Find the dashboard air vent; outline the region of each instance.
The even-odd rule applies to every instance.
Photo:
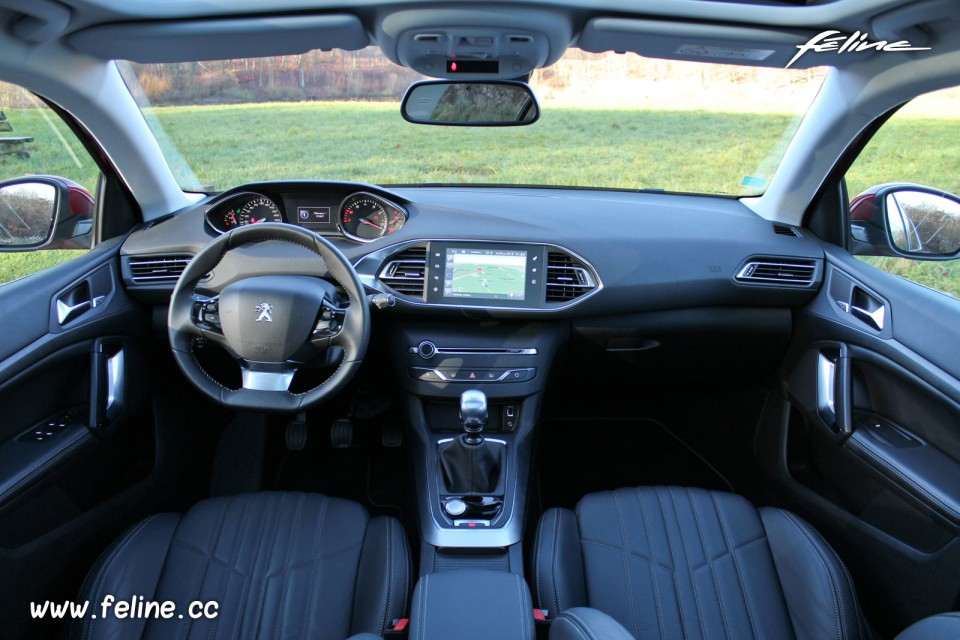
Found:
[[[417,298],[423,300],[424,296],[426,261],[426,247],[412,247],[396,254],[387,260],[386,264],[380,272],[379,279],[386,285],[399,294]]]
[[[548,251],[546,275],[546,288],[545,299],[546,303],[561,303],[569,301],[589,292],[596,287],[596,283],[591,273],[584,264],[572,256],[560,251]]]
[[[799,233],[794,227],[784,224],[773,223],[773,229],[776,234],[797,237],[801,236]]]
[[[162,255],[154,256],[129,257],[128,262],[132,282],[136,284],[175,284],[193,256],[185,255]]]
[[[804,286],[810,286],[814,281],[817,269],[816,263],[811,260],[804,260],[780,258],[751,259],[740,271],[736,277],[738,281],[755,284],[772,284]]]

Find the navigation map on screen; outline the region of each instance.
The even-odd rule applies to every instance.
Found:
[[[491,300],[502,299],[522,301],[525,296],[527,251],[468,248],[447,248],[445,259],[444,282],[444,297],[478,298]]]

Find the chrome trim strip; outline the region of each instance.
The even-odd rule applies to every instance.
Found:
[[[283,372],[255,371],[245,368],[241,368],[243,387],[245,389],[267,391],[287,391],[292,381],[295,372],[290,371]]]

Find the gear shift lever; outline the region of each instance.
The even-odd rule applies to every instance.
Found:
[[[496,493],[501,483],[501,470],[503,462],[504,444],[485,441],[482,433],[488,419],[487,398],[484,392],[479,390],[468,390],[463,392],[460,398],[460,415],[465,433],[440,445],[438,453],[445,493],[453,495],[490,495]]]
[[[464,442],[469,445],[481,445],[484,441],[482,433],[488,419],[487,398],[484,392],[479,390],[467,390],[462,393],[460,399],[460,417],[465,431]]]

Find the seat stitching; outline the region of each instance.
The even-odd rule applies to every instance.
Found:
[[[687,493],[691,503],[697,528],[699,538],[704,557],[707,559],[706,565],[710,568],[711,575],[714,586],[721,615],[721,619],[724,629],[724,633],[725,637],[731,637],[730,630],[725,610],[722,592],[720,588],[713,562],[708,555],[708,550],[704,538],[704,533],[700,517],[700,508],[694,498],[693,492],[688,490]]]
[[[584,620],[574,613],[567,612],[567,618],[576,622],[576,624],[571,623],[571,627],[579,633],[582,638],[586,638],[588,640],[597,640],[596,636],[592,633],[588,624]]]
[[[324,525],[330,499],[325,497],[324,498],[320,509],[319,520],[315,537],[313,550],[311,557],[317,560],[322,560],[318,556],[318,551],[322,537]],[[306,602],[313,602],[313,595],[316,579],[317,581],[316,567],[317,563],[314,563],[311,572],[307,595]],[[300,637],[306,637],[306,631],[309,626],[316,608],[311,607],[310,611],[303,618],[303,622]]]
[[[553,552],[551,560],[551,581],[556,605],[555,610],[558,615],[561,610],[561,605],[559,597],[559,581],[557,575],[557,571],[558,559],[560,554],[559,547],[560,523],[560,510],[555,511],[555,522],[553,544],[552,548]]]
[[[665,637],[665,631],[662,612],[662,607],[659,590],[659,584],[656,575],[656,571],[653,565],[658,564],[654,549],[654,544],[650,537],[650,526],[640,489],[636,488],[634,491],[638,501],[644,523],[646,537],[651,554],[652,563],[648,565],[653,585],[657,618],[658,625],[661,639]],[[634,635],[639,636],[639,626],[634,618]],[[630,595],[631,611],[633,615],[633,596],[631,591]],[[627,545],[625,529],[623,534],[625,550]],[[623,518],[621,512],[621,526],[623,526]],[[619,501],[617,503],[619,512]]]
[[[665,507],[662,499],[661,488],[659,486],[654,489],[656,493],[658,506],[663,517],[662,520],[664,534],[668,547],[671,563],[674,564],[674,553],[672,541],[667,528],[667,516]],[[672,575],[675,594],[677,605],[681,619],[681,626],[684,638],[688,637],[686,616],[683,607],[683,599],[681,598],[679,586],[679,571],[675,570]],[[679,526],[679,517],[675,515]]]
[[[247,527],[241,527],[235,546],[231,563],[232,569],[244,577],[243,586],[238,614],[236,618],[237,622],[235,628],[234,639],[238,640],[240,635],[246,610],[251,583],[250,578],[238,570],[239,559],[239,554],[248,529]],[[240,523],[247,522],[247,515],[252,499],[247,499],[244,503]],[[226,585],[223,589],[225,593]]]
[[[119,555],[142,530],[149,524],[164,514],[157,514],[146,519],[142,522],[125,537],[110,553],[105,561],[95,584],[92,601],[97,602],[101,601],[100,595],[100,589],[104,583],[113,563]],[[84,620],[82,637],[86,639],[90,637],[91,629],[90,618]]]
[[[643,555],[630,550],[626,550],[621,547],[600,541],[587,538],[581,538],[582,542],[591,544],[611,550],[620,552],[621,554],[625,553],[631,557],[646,562],[672,574],[674,570],[667,566],[654,561]]]
[[[525,615],[524,614],[524,601],[522,587],[522,581],[519,575],[515,574],[517,583],[518,593],[518,608],[520,612],[522,634],[524,638],[529,638],[528,629],[528,623]]]
[[[423,603],[421,609],[423,612],[424,623],[421,630],[421,640],[423,640],[427,637],[426,632],[427,624],[426,626],[428,609],[426,605],[429,602],[427,597],[429,585],[429,574],[424,576],[424,580]]]
[[[210,541],[210,548],[215,550],[217,541],[219,540],[222,533],[223,525],[230,501],[224,499],[216,527],[213,531],[212,539]],[[213,554],[206,555],[206,561],[192,592],[194,595],[193,600],[199,600],[200,596],[210,563]],[[188,638],[192,627],[193,620],[188,618],[181,634],[180,638]],[[161,579],[163,574],[161,570]]]
[[[276,546],[276,541],[279,534],[280,527],[272,525],[272,540],[266,544],[266,557],[265,561],[260,561],[263,542],[267,536],[265,527],[261,531],[260,538],[251,573],[257,575],[261,565],[268,569]],[[264,572],[260,577],[260,596],[257,610],[256,627],[256,635],[259,636],[267,593],[267,583],[273,578]],[[283,510],[283,506],[287,499],[288,494],[285,493],[281,495],[279,504],[275,507],[277,515],[273,515],[274,501],[269,501],[266,511],[268,515],[263,518],[264,522],[274,523],[278,521]],[[280,627],[284,626],[281,618],[278,622]]]
[[[381,636],[385,633],[387,626],[387,617],[389,609],[390,598],[392,587],[392,574],[394,563],[395,546],[392,539],[392,523],[388,518],[387,523],[387,550],[388,548],[386,573],[384,581],[384,587],[385,589],[379,627]]]
[[[534,581],[538,605],[543,606],[544,602],[542,597],[540,572],[542,549],[541,550],[542,539],[543,521],[537,528],[534,543],[534,563]]]
[[[639,627],[635,610],[634,598],[631,578],[630,580],[629,567],[627,561],[627,539],[624,519],[618,493],[614,491],[613,496],[619,519],[623,544],[621,551],[621,562],[628,592],[628,600],[631,616],[632,628],[637,636]]]
[[[697,587],[695,579],[691,565],[684,534],[684,528],[680,522],[679,510],[676,498],[676,491],[671,490],[669,494],[674,507],[674,511],[676,515],[678,529],[685,562],[687,566],[687,571],[694,597],[697,614],[697,619],[703,639],[707,640],[708,636],[707,631],[704,625],[704,618]]]
[[[293,522],[288,538],[288,547],[284,567],[289,566],[291,562],[291,557],[295,548],[294,541],[297,531],[299,531],[303,508],[306,496],[302,493],[297,497],[299,498],[296,511]],[[286,599],[287,589],[289,582],[289,578],[283,581],[281,588],[281,594],[279,604],[277,610],[282,614]],[[278,624],[275,633],[274,637],[279,639],[282,626],[282,624]],[[269,579],[268,575],[265,579]]]
[[[754,638],[759,638],[759,636],[754,618],[753,612],[744,581],[742,571],[736,553],[731,553],[731,559],[737,572],[738,582],[743,599],[748,618]],[[716,494],[710,493],[715,508],[726,548],[731,549],[727,526],[725,522],[717,499]]]
[[[406,539],[403,534],[402,527],[398,532],[398,542],[400,542],[400,550],[404,560],[403,567],[404,572],[403,589],[403,598],[401,604],[401,617],[405,617],[407,611],[406,607],[408,594],[411,584],[411,563],[408,548],[405,543]]]
[[[846,637],[841,620],[840,602],[840,598],[834,576],[830,568],[826,558],[819,547],[799,523],[792,514],[781,510],[776,511],[785,518],[797,531],[806,542],[812,547],[822,564],[830,584],[832,594],[838,633],[838,636],[842,639]]]
[[[857,621],[858,633],[858,638],[863,638],[864,636],[861,617],[861,612],[856,599],[856,593],[852,578],[845,564],[841,560],[840,564],[843,570],[850,592],[850,596],[853,601],[852,606],[854,607],[855,615]]]
[[[760,542],[765,542],[767,539],[765,535],[739,544],[732,548],[724,551],[718,555],[708,560],[708,562],[703,563],[691,568],[691,571],[698,571],[711,562],[715,562],[724,557],[753,544]]]

